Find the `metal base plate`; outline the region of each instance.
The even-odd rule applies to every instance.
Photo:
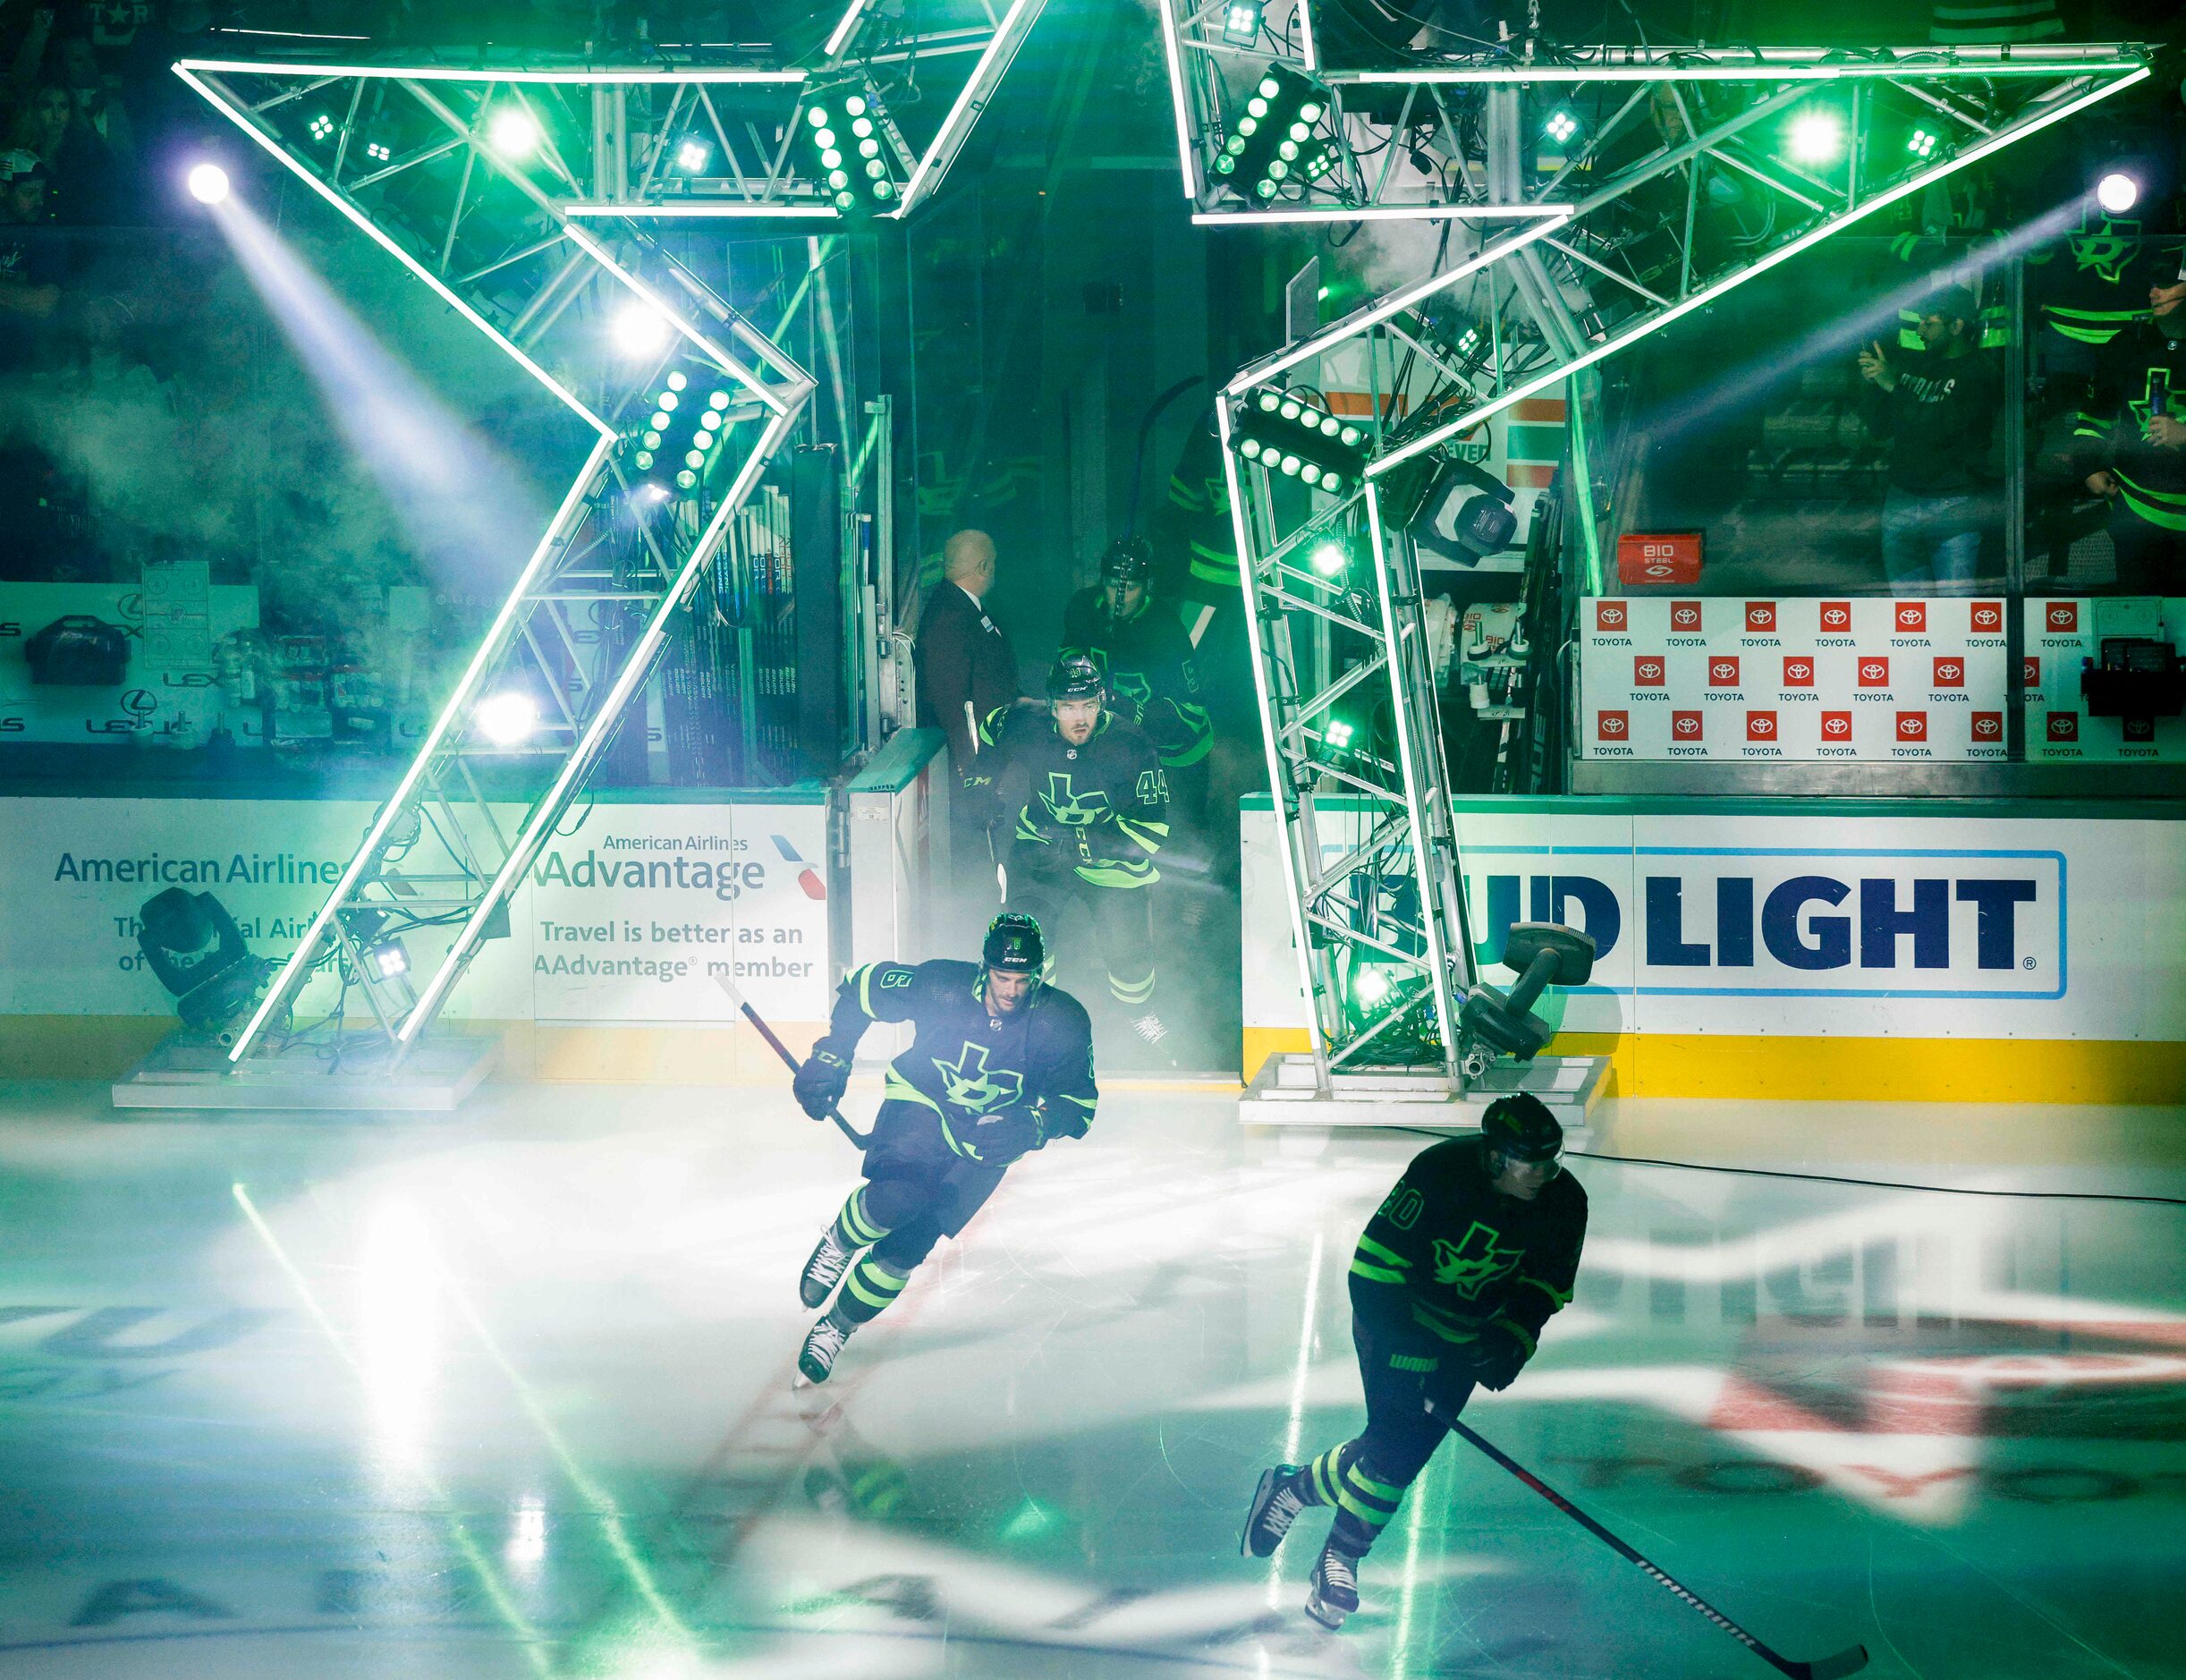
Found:
[[[1244,1124],[1313,1126],[1426,1126],[1461,1130],[1479,1127],[1487,1106],[1500,1096],[1521,1090],[1534,1094],[1551,1108],[1570,1135],[1583,1135],[1587,1116],[1600,1095],[1609,1064],[1598,1057],[1541,1056],[1529,1063],[1496,1064],[1462,1092],[1453,1092],[1440,1069],[1389,1068],[1336,1073],[1330,1093],[1317,1090],[1311,1056],[1285,1053],[1269,1057],[1240,1099],[1240,1118]]]
[[[356,1034],[358,1065],[330,1072],[327,1044],[248,1057],[240,1065],[230,1064],[224,1048],[180,1033],[165,1041],[110,1090],[115,1108],[212,1111],[269,1111],[449,1113],[456,1109],[492,1069],[500,1051],[497,1040],[450,1034],[434,1036],[417,1047],[393,1074],[378,1071],[368,1045],[385,1044],[377,1035]]]

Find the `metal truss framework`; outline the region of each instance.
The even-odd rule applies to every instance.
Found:
[[[1538,60],[1422,61],[1401,70],[1341,70],[1315,62],[1303,0],[1292,21],[1290,64],[1331,90],[1324,132],[1346,150],[1335,193],[1293,186],[1294,202],[1249,206],[1204,170],[1239,99],[1218,66],[1241,56],[1241,85],[1274,59],[1209,38],[1212,8],[1177,18],[1163,0],[1183,186],[1205,222],[1533,215],[1531,225],[1445,250],[1451,266],[1368,304],[1305,341],[1247,367],[1227,385],[1220,417],[1242,584],[1252,615],[1255,672],[1319,1082],[1431,1022],[1453,1086],[1464,1082],[1456,1008],[1474,973],[1408,517],[1422,477],[1489,417],[1597,363],[1815,243],[2148,75],[2145,53],[2131,47],[1906,49],[1854,55],[1809,48],[1659,52],[1597,47]],[[1284,481],[1236,450],[1237,417],[1257,392],[1319,386],[1367,395],[1365,482],[1343,499]],[[1834,160],[1788,161],[1759,126],[1772,118],[1827,124],[1845,143]],[[1391,728],[1362,752],[1334,751],[1324,724],[1345,696],[1385,711]],[[1309,546],[1348,533],[1370,555],[1371,588],[1351,568],[1331,578],[1302,560]],[[1367,1027],[1346,1011],[1350,970],[1383,964],[1383,1012]],[[1368,174],[1360,154],[1401,148],[1441,157],[1440,168]],[[1547,104],[1579,115],[1549,148],[1541,123]],[[1378,123],[1351,106],[1375,99]]]
[[[592,437],[583,464],[390,797],[229,1052],[230,1064],[278,1048],[307,984],[331,965],[365,997],[391,1070],[419,1041],[486,940],[506,929],[511,895],[614,736],[615,725],[718,556],[747,534],[746,505],[768,463],[798,427],[816,383],[771,335],[741,316],[635,224],[666,195],[658,165],[701,118],[732,157],[724,105],[756,97],[783,102],[779,121],[793,126],[804,72],[716,69],[453,69],[183,61],[176,73],[506,353],[580,420]],[[674,376],[723,394],[717,452],[690,494],[639,483],[639,451],[656,394]],[[1021,0],[980,42],[976,71],[912,166],[901,212],[933,191],[1038,2]],[[479,760],[506,765],[519,756],[548,768],[549,781],[512,827],[487,794]],[[480,723],[479,701],[513,690],[535,700],[541,717],[529,745],[513,750]],[[635,361],[603,357],[602,311],[649,311],[660,348]],[[432,963],[391,972],[373,953],[393,935],[453,931]],[[749,214],[773,214],[794,190],[777,148],[761,174],[743,176]],[[496,123],[512,110],[529,118],[529,148],[496,146]],[[835,33],[841,47],[860,9],[854,4]],[[627,218],[605,227],[586,219],[595,211]]]

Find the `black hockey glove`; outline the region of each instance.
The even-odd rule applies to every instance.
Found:
[[[851,1064],[824,1048],[816,1048],[809,1057],[797,1068],[792,1083],[793,1095],[807,1116],[816,1121],[828,1118],[829,1111],[845,1093],[851,1076]]]
[[[1014,1109],[982,1118],[971,1128],[966,1142],[978,1159],[987,1165],[1005,1165],[1038,1148],[1045,1140],[1038,1116],[1025,1109]]]
[[[1528,1361],[1531,1353],[1517,1331],[1501,1320],[1493,1320],[1484,1328],[1470,1352],[1474,1378],[1481,1386],[1495,1392],[1507,1387]]]

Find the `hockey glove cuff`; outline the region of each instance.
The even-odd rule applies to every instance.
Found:
[[[971,1130],[966,1145],[979,1161],[990,1165],[1005,1165],[1040,1147],[1045,1141],[1038,1117],[1029,1112],[1020,1110],[981,1118]]]
[[[852,1074],[849,1061],[823,1048],[816,1048],[809,1057],[798,1067],[792,1082],[792,1091],[802,1110],[813,1120],[824,1120],[846,1090]]]
[[[1507,1387],[1528,1361],[1533,1350],[1529,1342],[1517,1327],[1501,1319],[1491,1321],[1484,1329],[1470,1353],[1475,1379],[1483,1387],[1496,1392]]]

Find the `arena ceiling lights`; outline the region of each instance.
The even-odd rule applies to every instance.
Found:
[[[511,895],[594,765],[767,467],[797,427],[815,386],[808,372],[634,224],[670,201],[710,195],[716,213],[836,215],[791,166],[794,117],[809,78],[802,69],[309,64],[202,60],[177,64],[176,73],[539,382],[591,435],[581,467],[402,777],[229,1053],[231,1065],[275,1043],[312,978],[338,967],[386,1037],[385,1068],[398,1065],[436,1015],[483,941],[505,930]],[[1038,4],[1022,0],[999,21],[945,31],[939,63],[973,66],[901,189],[895,215],[933,191]],[[476,760],[527,757],[547,782],[512,831],[481,791]],[[408,937],[411,964],[395,972],[366,955],[397,934]],[[537,721],[516,740],[493,727],[513,696]],[[762,157],[752,153],[758,112],[773,111],[781,138]],[[633,569],[606,564],[634,527],[644,560]],[[922,39],[889,36],[895,64],[923,52]],[[627,636],[602,636],[600,612],[623,615]],[[841,50],[858,50],[861,30],[851,28]]]

